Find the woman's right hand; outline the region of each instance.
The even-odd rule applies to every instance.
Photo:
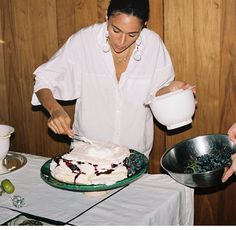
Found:
[[[74,136],[74,134],[71,128],[71,120],[69,116],[63,108],[56,100],[53,96],[52,92],[50,89],[46,88],[42,88],[36,92],[36,94],[40,102],[49,113],[51,116],[48,121],[48,126],[54,133],[67,135],[70,137]]]
[[[68,137],[73,137],[74,135],[73,131],[71,128],[71,119],[64,109],[61,107],[60,107],[55,110],[51,112],[51,116],[48,121],[48,126],[53,132],[57,134],[62,134],[70,136]]]

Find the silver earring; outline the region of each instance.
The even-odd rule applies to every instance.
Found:
[[[103,46],[103,52],[107,53],[108,52],[110,51],[110,47],[108,43],[109,34],[107,30],[105,33],[105,35],[106,41],[104,45]]]
[[[139,50],[139,46],[141,45],[141,38],[139,37],[136,42],[136,49],[133,56],[134,60],[139,61],[141,60],[141,54]]]

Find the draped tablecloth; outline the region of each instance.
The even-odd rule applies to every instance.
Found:
[[[71,222],[72,224],[79,225],[193,225],[193,190],[177,183],[167,175],[150,175],[146,174],[140,179],[134,182],[109,198],[105,200]],[[109,217],[104,218],[105,213],[109,213]]]
[[[40,167],[49,159],[44,157],[21,153],[27,158],[27,164],[22,168],[7,174],[0,175],[0,181],[4,179],[10,179],[16,188],[14,194],[3,194],[0,198],[0,224],[2,224],[20,213],[27,213],[34,216],[73,225],[193,225],[194,204],[194,190],[176,182],[167,175],[163,174],[146,174],[134,182],[127,186],[121,188],[110,190],[104,195],[99,197],[90,197],[81,192],[64,190],[53,187],[44,182],[40,176]],[[19,195],[25,198],[25,204],[22,208],[17,208],[12,204],[11,197],[14,195]]]

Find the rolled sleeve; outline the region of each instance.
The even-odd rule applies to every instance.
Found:
[[[58,50],[58,51],[47,63],[43,64],[37,68],[34,72],[35,78],[35,84],[33,90],[33,94],[31,103],[34,105],[39,105],[40,103],[37,97],[36,92],[43,88],[47,88],[51,90],[53,95],[55,99],[60,100],[73,100],[79,98],[80,94],[79,95],[80,80],[81,76],[80,71],[79,58],[78,51],[76,54],[75,50],[78,49],[78,34],[77,34],[70,37],[62,48]],[[75,59],[78,64],[74,65]]]

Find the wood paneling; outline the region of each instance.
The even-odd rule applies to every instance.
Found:
[[[221,68],[220,75],[220,109],[221,107],[220,116],[221,121],[220,128],[220,132],[226,132],[228,128],[236,119],[236,41],[236,0],[228,0],[223,2],[222,12],[221,43],[221,60],[220,64]],[[218,215],[217,221],[221,224],[227,224],[236,225],[236,200],[235,195],[236,187],[235,178],[232,183],[224,190],[224,193],[221,193],[220,201],[218,203],[219,207],[217,215]]]
[[[154,133],[154,142],[153,147],[151,153],[149,157],[150,161],[149,168],[149,173],[160,173],[161,169],[160,164],[160,159],[162,155],[165,150],[165,133],[161,128],[160,130],[159,125],[155,120]],[[163,23],[164,14],[163,5],[163,0],[150,0],[150,18],[148,24],[148,28],[149,28],[156,32],[163,38],[164,33],[163,28],[164,30]]]
[[[108,0],[69,0],[65,1],[59,0],[0,0],[1,12],[1,21],[0,34],[3,41],[0,45],[0,54],[1,60],[0,65],[1,83],[0,90],[1,102],[4,102],[0,113],[1,123],[8,123],[15,127],[15,136],[12,141],[11,145],[11,149],[46,156],[51,156],[57,153],[68,151],[69,147],[69,142],[68,138],[53,134],[47,127],[47,112],[43,110],[40,106],[32,108],[30,104],[34,81],[33,80],[33,71],[41,64],[47,61],[64,43],[68,38],[72,34],[83,27],[99,21],[104,21]],[[72,101],[71,103],[65,103],[67,112],[73,117],[74,106]]]
[[[3,6],[0,1],[0,92],[1,104],[0,117],[0,121],[4,124],[8,124],[9,120],[8,105],[8,101],[7,88],[8,84],[7,79],[5,74],[4,59],[4,50],[5,42],[3,38],[4,20],[4,15]]]
[[[208,133],[226,133],[229,127],[236,119],[236,38],[236,0],[150,0],[150,18],[148,27],[154,30],[163,38],[172,58],[177,79],[186,81],[196,85],[198,105],[192,125],[176,130],[167,132],[160,124],[155,124],[155,137],[153,149],[150,158],[149,173],[160,173],[160,159],[165,150],[184,139]],[[0,115],[0,123],[14,125],[15,131],[11,146],[11,150],[47,156],[51,156],[69,150],[68,139],[54,134],[47,129],[47,114],[41,107],[32,107],[30,102],[34,83],[33,72],[39,65],[47,61],[64,43],[70,35],[83,27],[96,22],[104,21],[106,10],[109,0],[0,0],[0,100],[1,104]],[[195,224],[236,224],[236,198],[235,194],[236,188],[235,179],[233,178],[225,185],[210,189],[195,189]],[[65,104],[66,109],[73,119],[74,106],[73,101]]]
[[[221,1],[202,0],[198,1],[181,0],[171,1],[165,0],[165,29],[164,33],[165,38],[165,42],[170,52],[174,66],[176,75],[176,79],[190,82],[194,85],[196,85],[197,93],[197,99],[198,103],[192,127],[182,132],[172,135],[172,131],[167,139],[167,146],[169,147],[178,142],[184,139],[202,134],[215,133],[219,133],[220,115],[219,117],[220,103],[219,97],[220,73],[220,37]]]
[[[236,1],[208,0],[177,0],[173,1],[169,0],[164,0],[164,40],[170,52],[174,65],[177,79],[186,81],[196,85],[198,106],[192,126],[172,132],[167,132],[167,138],[166,147],[170,147],[184,139],[200,135],[214,133],[226,133],[230,125],[235,121],[236,117],[235,107],[236,103],[235,84],[236,79],[235,76],[235,39],[236,21],[235,19]],[[208,224],[235,224],[236,215],[235,208],[235,204],[236,200],[235,195],[236,185],[232,178],[230,183],[215,188],[207,189],[195,189],[195,224],[207,225]]]

